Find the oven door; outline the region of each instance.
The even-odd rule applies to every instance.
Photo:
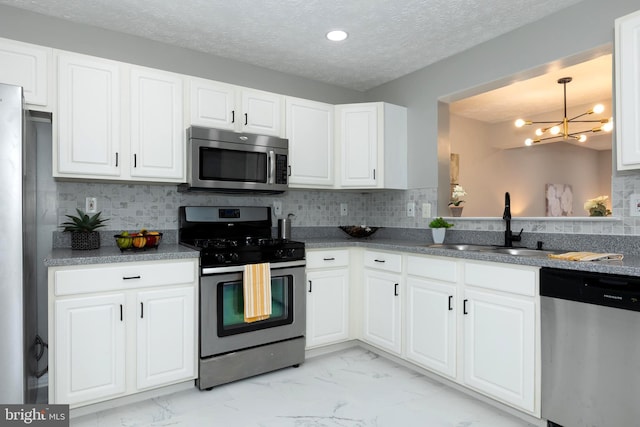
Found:
[[[244,323],[243,284],[243,266],[224,267],[204,269],[200,287],[200,357],[205,358],[283,340],[304,336],[306,325],[305,260],[271,264],[272,315],[268,319],[249,323]]]

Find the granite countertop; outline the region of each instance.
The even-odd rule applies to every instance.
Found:
[[[476,260],[542,267],[551,267],[564,269],[636,276],[640,276],[640,256],[630,256],[626,255],[622,261],[613,260],[584,262],[555,260],[544,257],[518,256],[488,252],[462,251],[452,249],[430,248],[428,243],[397,239],[379,238],[370,239],[312,238],[305,239],[306,249],[316,249],[346,247],[357,247],[438,256],[444,256],[465,259]]]
[[[195,250],[176,244],[162,244],[156,249],[151,249],[139,251],[121,251],[115,246],[104,246],[96,250],[73,250],[69,248],[54,248],[48,257],[43,260],[46,267],[115,263],[122,262],[132,262],[177,259],[199,258],[199,252]]]
[[[551,267],[564,269],[626,275],[640,276],[640,255],[626,255],[622,261],[611,260],[586,262],[564,261],[540,257],[518,256],[488,252],[464,251],[429,247],[429,243],[413,239],[381,237],[360,239],[331,236],[329,237],[306,237],[299,239],[304,241],[308,250],[344,247],[357,247],[373,249],[475,260],[542,267]],[[143,251],[126,251],[122,252],[115,246],[104,246],[97,250],[82,251],[65,248],[54,248],[44,262],[46,267],[145,261],[190,258],[199,258],[198,251],[176,244],[162,244],[159,248]]]

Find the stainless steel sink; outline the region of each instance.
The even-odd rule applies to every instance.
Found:
[[[536,257],[546,257],[550,254],[559,253],[555,251],[544,250],[540,250],[525,248],[511,248],[501,247],[499,248],[494,248],[493,252],[504,254],[519,256]]]
[[[465,244],[434,244],[428,246],[431,248],[448,249],[452,250],[465,251],[488,251],[496,249],[496,246],[487,245]]]
[[[559,253],[558,251],[543,250],[539,250],[527,248],[509,247],[505,247],[489,245],[465,244],[434,244],[428,246],[431,248],[448,249],[450,250],[465,251],[486,252],[493,253],[529,257],[546,257],[550,254]]]

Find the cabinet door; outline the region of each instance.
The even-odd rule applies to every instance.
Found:
[[[464,317],[464,383],[496,398],[531,412],[534,408],[535,382],[535,307],[534,301],[523,298],[511,297],[484,291],[466,289],[463,303]]]
[[[242,115],[240,118],[236,117],[236,121],[240,120],[241,131],[245,132],[282,137],[283,132],[282,120],[283,102],[283,96],[266,92],[242,89]]]
[[[344,341],[349,338],[349,318],[348,309],[349,305],[348,290],[348,282],[349,272],[347,268],[312,272],[307,273],[307,322],[306,339],[307,347],[311,347]]]
[[[339,129],[341,152],[341,187],[377,187],[376,173],[378,158],[378,105],[368,103],[343,106],[339,106],[340,125]]]
[[[185,137],[183,127],[183,82],[180,76],[155,70],[140,68],[134,68],[131,72],[131,162],[130,173],[132,177],[157,181],[184,182],[185,158]]]
[[[363,339],[371,344],[400,355],[401,349],[401,323],[400,310],[401,306],[400,295],[400,275],[365,269],[364,276],[364,318]]]
[[[408,277],[407,282],[407,313],[406,354],[407,358],[427,368],[452,378],[456,378],[456,339],[457,335],[456,308],[456,285],[439,283],[432,280],[414,277]]]
[[[196,343],[194,287],[181,287],[177,288],[138,292],[137,301],[137,316],[138,320],[137,333],[137,388],[142,389],[171,383],[195,377],[195,349]]]
[[[55,301],[55,343],[54,347],[55,397],[55,404],[73,404],[86,401],[101,400],[125,393],[125,356],[126,340],[124,314],[125,298],[123,294],[106,295],[63,299]]]
[[[27,44],[5,39],[0,39],[0,82],[13,85],[22,86],[25,102],[29,104],[44,106],[48,106],[48,88],[49,64],[51,56],[51,49],[35,45]]]
[[[120,66],[116,62],[66,53],[60,53],[57,58],[58,62],[58,117],[57,166],[54,157],[54,176],[86,176],[100,178],[119,177],[121,135],[120,120]]]
[[[334,142],[333,137],[334,133],[333,114],[334,109],[332,105],[294,98],[286,98],[286,136],[289,141],[289,162],[291,169],[291,174],[289,181],[290,187],[306,188],[315,188],[322,187],[331,188],[334,184]]]
[[[616,70],[616,126],[617,158],[618,170],[640,169],[640,23],[640,11],[639,11],[616,20],[615,46]]]
[[[236,115],[241,113],[236,111],[236,90],[234,86],[224,84],[212,81],[201,79],[191,79],[190,84],[191,125],[231,130],[235,130]]]

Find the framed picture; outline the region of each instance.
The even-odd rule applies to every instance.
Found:
[[[568,184],[545,184],[546,217],[551,217],[572,216],[573,194],[572,186]]]

